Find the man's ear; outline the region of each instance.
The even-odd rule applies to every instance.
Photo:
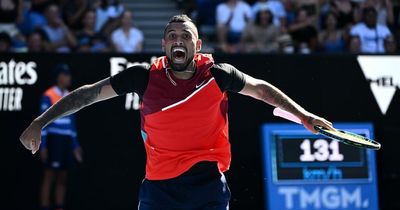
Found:
[[[165,40],[163,39],[161,40],[162,52],[165,52]]]
[[[200,39],[199,38],[196,42],[196,52],[197,52],[201,51],[202,45],[202,40]]]

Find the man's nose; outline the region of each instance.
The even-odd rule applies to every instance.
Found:
[[[181,38],[179,37],[177,37],[174,44],[177,46],[183,45],[183,42]]]

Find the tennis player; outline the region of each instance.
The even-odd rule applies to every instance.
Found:
[[[220,63],[215,63],[211,55],[199,53],[203,42],[198,38],[198,31],[192,20],[185,15],[178,15],[171,18],[165,28],[162,46],[165,56],[159,58],[149,66],[143,65],[133,66],[116,75],[93,84],[83,86],[75,90],[66,96],[33,121],[20,137],[22,144],[34,154],[38,149],[41,142],[40,135],[41,130],[47,125],[58,118],[74,113],[83,108],[94,103],[131,92],[137,92],[142,97],[141,118],[142,135],[147,156],[146,167],[146,175],[140,190],[138,210],[200,209],[205,210],[212,209],[216,210],[229,209],[230,192],[223,173],[229,169],[231,157],[230,146],[228,139],[228,124],[227,109],[228,104],[227,91],[234,92],[250,96],[287,111],[298,117],[307,129],[315,133],[313,126],[317,125],[332,128],[332,124],[326,120],[310,113],[297,104],[277,88],[265,81],[257,79],[243,73],[230,64]]]

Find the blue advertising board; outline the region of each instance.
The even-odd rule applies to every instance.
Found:
[[[378,205],[375,160],[375,154],[373,150],[361,149],[343,144],[320,135],[312,134],[301,125],[283,124],[264,124],[262,128],[263,161],[264,171],[266,209],[272,210],[276,209],[283,210],[313,210],[317,209],[354,210],[359,209],[378,210]],[[374,138],[372,123],[334,123],[335,127],[362,135],[369,138]]]

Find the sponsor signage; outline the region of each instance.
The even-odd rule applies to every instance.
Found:
[[[35,84],[38,78],[37,71],[36,73],[37,64],[31,61],[29,62],[24,62],[12,59],[7,61],[0,61],[0,111],[22,111],[22,101],[24,94],[23,94],[25,86],[30,86]]]
[[[385,115],[390,105],[395,94],[396,90],[400,88],[400,56],[358,56],[357,60],[365,77],[370,84],[370,88],[381,111]]]

